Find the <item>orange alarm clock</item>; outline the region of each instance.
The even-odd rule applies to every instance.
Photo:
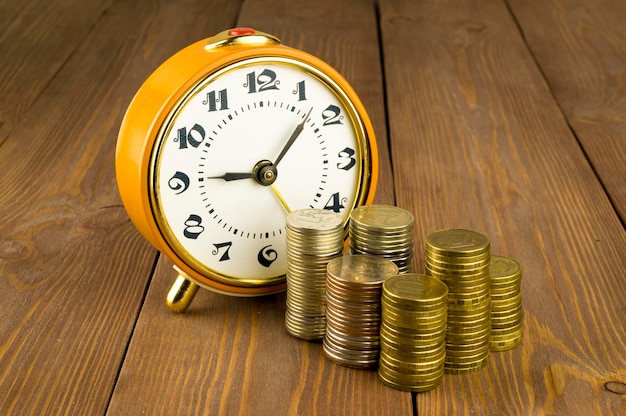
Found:
[[[187,308],[199,287],[230,295],[255,296],[280,292],[286,288],[286,214],[296,209],[315,208],[331,210],[343,216],[346,237],[349,217],[354,208],[372,202],[377,182],[378,155],[373,128],[363,105],[347,81],[327,63],[305,52],[282,45],[276,37],[250,28],[235,28],[195,43],[177,52],[153,72],[140,88],[127,110],[119,132],[116,153],[116,175],[121,198],[131,220],[144,237],[172,262],[179,275],[167,296],[167,306],[180,313]]]

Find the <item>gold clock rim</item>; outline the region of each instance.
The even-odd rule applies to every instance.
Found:
[[[374,138],[369,136],[364,119],[348,94],[331,76],[309,63],[293,57],[278,55],[257,55],[244,58],[222,65],[194,82],[192,86],[181,92],[176,100],[176,105],[169,109],[158,129],[149,159],[148,180],[148,188],[150,207],[158,230],[167,245],[179,260],[208,280],[230,286],[245,288],[259,288],[283,285],[286,280],[285,273],[274,277],[258,279],[231,276],[218,272],[199,261],[178,241],[162,211],[158,196],[158,171],[157,166],[165,141],[168,137],[178,116],[190,100],[209,84],[227,72],[240,68],[264,63],[291,66],[307,72],[328,87],[347,110],[350,122],[355,132],[361,156],[360,161],[358,187],[351,211],[366,202],[371,191],[373,167],[371,142]],[[344,239],[347,239],[349,214],[344,220]],[[202,286],[211,287],[209,283],[193,279]]]

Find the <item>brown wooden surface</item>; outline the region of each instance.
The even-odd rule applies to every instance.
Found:
[[[533,54],[555,97],[558,105],[601,182],[620,217],[622,222],[626,221],[626,170],[624,160],[626,153],[626,141],[624,134],[626,127],[626,27],[622,17],[626,15],[626,1],[600,0],[595,1],[573,0],[558,2],[529,3],[517,0],[511,0],[511,7]]]
[[[0,1],[0,359],[0,415],[268,414],[583,415],[626,414],[626,236],[623,223],[626,207],[626,92],[626,8],[621,0],[582,1],[498,0],[441,2],[378,0],[294,2],[286,0],[206,1]],[[489,235],[493,252],[516,258],[523,264],[524,342],[511,352],[493,353],[485,370],[465,376],[445,375],[441,387],[416,396],[382,386],[373,371],[354,370],[335,365],[324,357],[320,344],[297,340],[283,331],[284,295],[250,299],[231,298],[201,290],[185,315],[175,315],[164,306],[164,297],[174,277],[171,264],[146,243],[128,220],[117,194],[114,171],[114,145],[124,110],[141,83],[161,61],[188,44],[235,25],[249,25],[277,35],[283,42],[322,57],[344,74],[361,96],[375,125],[381,156],[381,180],[375,202],[399,205],[416,214],[416,268],[423,271],[421,245],[426,234],[444,227],[466,227]]]
[[[420,216],[416,234],[425,235],[439,228],[464,227],[482,231],[491,238],[492,252],[517,258],[524,267],[523,292],[525,335],[523,346],[507,353],[494,353],[486,369],[470,377],[446,377],[438,391],[418,397],[419,414],[471,414],[477,410],[486,414],[619,414],[624,411],[624,397],[607,391],[604,383],[614,379],[624,380],[626,338],[623,318],[626,284],[624,227],[575,138],[505,4],[494,0],[481,2],[478,8],[472,1],[457,1],[453,10],[447,3],[380,2],[393,164],[399,206],[407,207]],[[624,162],[624,154],[614,154],[616,164]],[[414,140],[395,140],[410,135]],[[551,58],[560,59],[555,50]]]

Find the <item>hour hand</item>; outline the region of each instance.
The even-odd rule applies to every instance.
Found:
[[[256,175],[257,176],[255,172],[227,172],[222,175],[218,176],[210,176],[206,178],[209,179],[222,179],[226,181],[231,181],[245,179],[256,178]]]
[[[268,186],[274,183],[277,177],[277,171],[274,165],[269,160],[260,160],[255,166],[252,172],[227,172],[219,176],[210,176],[206,179],[221,179],[227,181],[231,181],[245,179],[255,179],[260,184],[264,186]]]

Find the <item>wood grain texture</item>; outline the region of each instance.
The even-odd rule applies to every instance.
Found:
[[[418,239],[439,228],[460,227],[481,231],[491,238],[493,253],[514,257],[525,267],[522,285],[525,321],[523,345],[510,352],[494,353],[486,370],[466,376],[446,376],[440,389],[418,396],[418,414],[624,414],[624,396],[607,391],[603,385],[612,379],[624,384],[626,377],[624,312],[626,295],[625,269],[626,237],[622,225],[526,47],[505,4],[499,1],[465,1],[455,2],[454,9],[446,2],[381,1],[381,22],[397,204],[415,213]]]
[[[603,0],[591,2],[575,0],[567,0],[556,2],[532,2],[512,0],[509,3],[531,51],[540,66],[563,113],[602,182],[622,221],[626,221],[626,140],[626,28],[622,17],[626,14],[626,3],[618,0]]]
[[[73,0],[55,3],[42,0],[22,2],[4,1],[0,3],[0,144],[4,140],[9,132],[61,68],[68,58],[79,46],[87,34],[111,4],[111,0],[85,2],[81,0]]]
[[[239,298],[224,296],[201,290],[188,310],[182,315],[175,315],[164,307],[164,297],[172,281],[173,273],[170,262],[160,261],[137,326],[108,414],[157,414],[168,415],[191,414],[261,415],[268,414],[288,415],[327,414],[390,415],[411,413],[411,398],[409,394],[389,389],[379,383],[375,372],[352,370],[336,365],[325,358],[321,344],[299,340],[288,335],[284,328],[285,294],[256,298]]]

